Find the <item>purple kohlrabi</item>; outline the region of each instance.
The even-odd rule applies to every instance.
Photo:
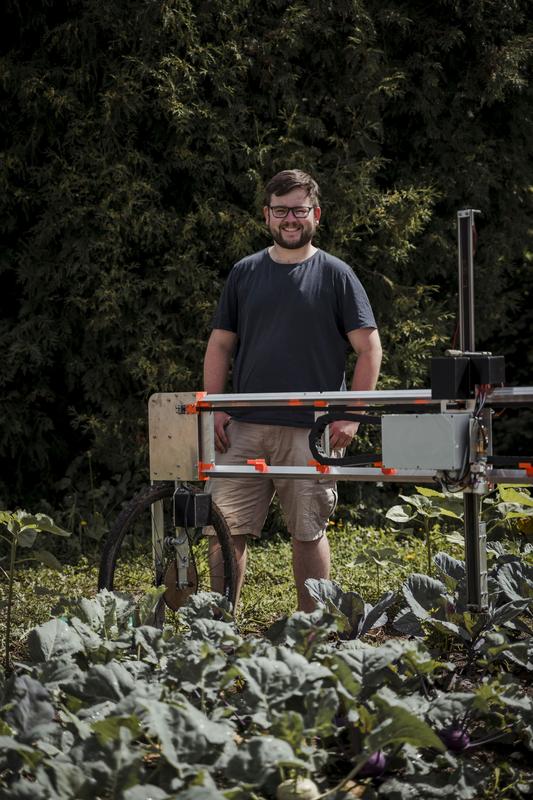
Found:
[[[382,775],[385,770],[386,764],[386,757],[382,750],[378,750],[371,755],[363,765],[359,772],[360,777],[378,777]]]
[[[439,733],[440,737],[449,750],[455,753],[460,753],[467,749],[470,744],[470,737],[465,728],[457,725],[452,725],[443,729]]]

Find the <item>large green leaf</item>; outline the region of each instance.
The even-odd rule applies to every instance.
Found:
[[[336,664],[343,662],[348,665],[351,675],[357,686],[362,687],[366,693],[391,680],[395,671],[394,666],[410,643],[391,640],[377,647],[357,640],[340,648],[331,658],[332,670],[336,670]]]
[[[126,790],[137,785],[143,772],[144,751],[134,745],[132,733],[127,726],[120,726],[117,738],[100,740],[97,736],[93,736],[80,743],[76,743],[70,752],[71,761],[82,768],[87,781],[92,788],[93,796],[96,786],[99,793],[108,800],[123,800],[123,795]]]
[[[395,505],[389,509],[385,514],[386,518],[398,523],[405,523],[415,518],[416,514],[409,514],[406,510],[404,506],[400,505]]]
[[[137,617],[139,625],[154,625],[154,614],[163,594],[166,590],[166,586],[151,587],[138,602],[137,607]]]
[[[141,784],[127,789],[123,794],[123,800],[171,800],[180,796],[174,794],[171,795],[156,785],[152,784]],[[208,800],[208,794],[205,799]],[[222,796],[219,797],[223,800]]]
[[[373,628],[384,625],[387,621],[385,610],[393,604],[394,595],[391,591],[383,595],[375,606],[366,603],[358,593],[353,591],[343,591],[339,585],[332,581],[324,579],[307,579],[304,584],[312,598],[318,603],[325,606],[334,613],[336,609],[345,620],[345,633],[348,638],[356,638],[363,635]]]
[[[124,727],[129,729],[134,738],[140,734],[141,730],[141,726],[139,720],[134,716],[109,716],[102,720],[98,720],[91,725],[92,729],[96,734],[100,742],[103,743],[118,741],[120,738],[120,729]]]
[[[297,612],[275,621],[265,632],[265,636],[275,644],[286,644],[301,653],[311,654],[317,647],[326,642],[331,635],[339,630],[339,618],[337,613],[333,614],[323,606],[319,606],[313,613]]]
[[[498,489],[501,500],[507,503],[517,503],[526,507],[533,508],[533,497],[527,492],[521,491],[511,486],[499,485]]]
[[[474,800],[480,796],[479,792],[487,785],[491,773],[486,767],[462,761],[453,769],[434,769],[423,774],[415,774],[404,776],[400,779],[395,777],[386,780],[381,786],[378,792],[379,796],[391,800],[448,800],[453,797],[462,800]]]
[[[48,532],[63,537],[70,537],[70,532],[66,531],[55,525],[52,519],[47,515],[40,513],[33,515],[23,511],[16,511],[12,516],[11,525],[7,526],[16,536],[17,544],[22,547],[32,547],[39,532]],[[10,512],[4,512],[4,520],[6,515]]]
[[[452,724],[458,724],[465,717],[472,707],[475,700],[475,693],[467,692],[436,692],[436,696],[431,700],[427,714],[429,720],[434,724],[438,730]]]
[[[526,598],[533,598],[533,566],[520,559],[514,559],[502,565],[496,571],[495,579],[509,600],[520,600]]]
[[[140,689],[140,682],[136,682],[124,665],[116,661],[110,661],[109,663],[91,665],[80,682],[65,683],[64,690],[72,696],[78,697],[91,704],[104,702],[108,700],[117,702],[131,693]]]
[[[31,631],[28,636],[28,646],[31,659],[35,661],[45,661],[66,656],[72,656],[84,652],[85,648],[80,636],[62,619],[54,618]]]
[[[286,741],[270,736],[255,736],[240,745],[238,752],[233,755],[226,766],[226,778],[233,783],[240,783],[250,786],[266,787],[271,779],[278,775],[280,767],[300,769],[306,769],[307,763],[296,757],[290,745]]]
[[[57,731],[57,725],[55,709],[49,692],[41,683],[27,675],[15,676],[7,683],[4,700],[8,705],[4,718],[7,723],[16,733],[17,738],[22,742],[28,743],[40,738],[45,738],[52,732]]]
[[[94,785],[83,766],[74,764],[67,758],[59,754],[45,760],[37,767],[31,784],[35,795],[28,794],[27,797],[57,798],[57,800],[94,800]],[[18,794],[14,793],[14,797],[18,797]]]
[[[152,699],[138,699],[134,706],[143,726],[149,735],[160,742],[162,754],[171,765],[180,772],[185,764],[204,764],[209,765],[215,763],[225,747],[233,742],[233,729],[228,721],[214,722],[183,697],[176,701],[167,703]]]
[[[424,720],[416,716],[404,707],[399,700],[393,704],[378,695],[374,695],[372,699],[379,711],[381,720],[378,724],[365,739],[365,750],[371,753],[384,749],[393,744],[402,744],[407,743],[420,748],[430,747],[440,752],[444,751],[445,747],[437,734]]]
[[[135,619],[135,603],[132,597],[103,589],[93,598],[82,597],[71,600],[63,598],[53,612],[67,618],[76,617],[86,624],[103,639],[115,640],[124,634],[130,632]]]
[[[521,616],[525,610],[531,606],[533,602],[533,597],[530,599],[521,599],[510,601],[492,611],[490,617],[492,625],[497,626]]]
[[[447,576],[452,578],[456,581],[459,581],[463,579],[466,573],[465,566],[465,562],[454,558],[448,554],[443,552],[439,552],[434,556],[433,560],[439,570]]]

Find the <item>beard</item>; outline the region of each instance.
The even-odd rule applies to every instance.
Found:
[[[298,249],[303,247],[309,243],[312,239],[314,234],[314,228],[309,228],[307,229],[302,226],[299,237],[294,239],[288,240],[283,237],[283,229],[273,230],[271,228],[270,232],[276,244],[285,249]]]

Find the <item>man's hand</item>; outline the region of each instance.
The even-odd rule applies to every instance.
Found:
[[[225,453],[230,446],[230,442],[226,432],[226,428],[231,419],[230,415],[224,412],[214,412],[214,419],[215,441],[215,447],[218,452]]]
[[[357,432],[360,423],[341,420],[337,420],[329,424],[329,431],[330,447],[332,450],[345,448],[351,443]]]

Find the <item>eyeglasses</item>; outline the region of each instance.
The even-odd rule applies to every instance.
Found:
[[[269,206],[269,208],[275,218],[286,218],[291,210],[294,217],[298,219],[307,218],[309,214],[314,207],[300,206],[295,207],[277,206]]]

